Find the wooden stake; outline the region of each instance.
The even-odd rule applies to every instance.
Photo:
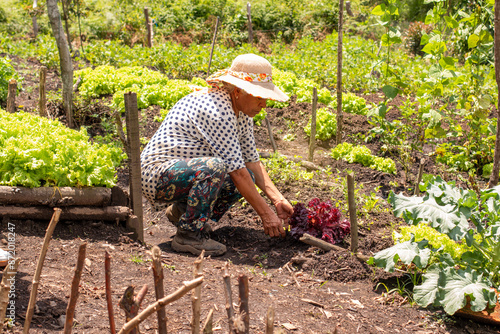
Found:
[[[192,334],[200,334],[200,321],[201,315],[200,317],[201,303],[201,284],[193,290],[192,299],[191,297],[192,302],[193,314],[191,324]],[[203,275],[202,267],[204,256],[205,250],[202,251],[198,258],[195,260],[194,265],[193,275],[195,279]]]
[[[248,1],[247,4],[247,10],[248,28],[248,43],[251,44],[253,43],[253,31],[252,27],[251,10],[251,5]]]
[[[39,256],[35,273],[33,279],[31,292],[23,330],[23,334],[28,334],[30,325],[33,315],[37,296],[37,291],[42,270],[45,258],[53,232],[58,222],[62,210],[58,208],[54,208],[54,212],[51,220],[46,231],[45,237],[42,246],[41,251]]]
[[[231,289],[230,276],[228,268],[228,264],[226,261],[225,265],[223,278],[225,290],[226,303],[225,306],[228,316],[228,321],[229,333],[231,334],[233,333],[234,311],[232,303],[232,293]]]
[[[354,15],[351,8],[351,1],[346,1],[345,6],[346,6],[346,10],[347,14],[351,17],[355,16]]]
[[[273,134],[272,128],[269,120],[266,115],[265,120],[265,121],[268,131],[268,132],[273,149],[273,152],[276,153],[277,151],[277,147],[274,139]]]
[[[32,18],[33,29],[34,39],[36,39],[38,32],[38,27],[36,15],[33,15]]]
[[[267,311],[266,322],[266,329],[265,334],[273,334],[274,332],[274,308],[271,306],[270,306]]]
[[[213,309],[214,308],[210,309],[209,314],[208,314],[203,326],[203,334],[213,334]]]
[[[137,316],[139,310],[142,302],[144,298],[147,293],[148,287],[146,283],[134,298],[134,292],[135,286],[129,286],[125,291],[119,302],[120,307],[124,310],[126,317],[126,322],[130,321]],[[138,325],[134,327],[130,328],[130,332],[134,334],[139,333]]]
[[[155,292],[156,300],[161,300],[164,296],[164,290],[163,283],[164,275],[163,270],[161,264],[161,256],[162,252],[158,246],[154,246],[152,249],[152,264],[154,278]],[[158,334],[167,334],[167,320],[165,310],[164,308],[160,308],[157,312],[158,328]]]
[[[134,214],[138,219],[137,226],[131,226],[134,230],[136,236],[139,241],[144,242],[143,218],[142,195],[141,167],[140,154],[139,121],[137,102],[137,94],[133,92],[129,92],[124,94],[126,114],[127,133],[127,137],[130,148],[129,164],[130,176],[130,188],[131,206]]]
[[[348,193],[349,216],[351,225],[351,252],[356,253],[358,249],[358,235],[357,216],[357,212],[355,200],[354,181],[354,177],[352,173],[348,173],[347,177]]]
[[[310,138],[308,160],[312,163],[314,159],[313,156],[314,156],[316,129],[316,116],[317,95],[317,90],[315,86],[313,89],[312,110],[311,123],[311,127]]]
[[[130,332],[134,328],[135,328],[152,314],[160,308],[162,308],[166,305],[179,299],[186,294],[191,290],[203,283],[203,276],[191,281],[183,282],[183,286],[173,293],[161,299],[150,305],[138,315],[134,318],[125,324],[118,334],[125,334]]]
[[[2,279],[0,285],[0,319],[3,321],[0,321],[0,333],[3,331],[4,321],[6,318],[7,309],[9,304],[9,296],[12,286],[15,282],[15,278],[20,260],[19,258],[10,260],[2,274]],[[7,315],[8,323],[13,324],[13,320],[15,319],[15,307],[10,307],[9,311],[9,315]]]
[[[6,107],[8,112],[13,113],[16,111],[16,103],[15,103],[17,91],[17,81],[14,79],[10,79],[8,86],[7,105]]]
[[[43,66],[40,67],[40,72],[39,77],[40,75],[39,84],[39,98],[38,105],[39,115],[43,117],[47,116],[46,105],[46,83],[47,67]]]
[[[210,70],[213,54],[214,47],[215,45],[216,39],[219,23],[219,17],[217,17],[216,22],[216,24],[213,39],[212,41],[210,54],[208,67],[207,72],[207,76],[211,75],[210,74]]]
[[[72,330],[75,309],[79,293],[79,286],[82,272],[86,255],[86,249],[87,243],[80,244],[77,262],[72,283],[71,290],[70,299],[66,311],[66,316],[64,330],[64,334],[70,334]]]
[[[342,40],[343,14],[344,0],[339,1],[338,38],[338,48],[337,53],[338,57],[337,70],[337,123],[336,144],[339,145],[342,141],[343,124],[342,107]]]
[[[151,48],[152,46],[152,26],[150,22],[149,13],[149,9],[150,8],[146,7],[144,9],[145,20],[147,33],[147,47]]]
[[[249,293],[248,278],[245,274],[240,274],[238,278],[239,297],[240,311],[240,317],[243,321],[244,325],[244,333],[249,334],[249,323],[250,319],[249,312],[249,303],[248,299]]]
[[[115,334],[116,333],[116,329],[114,317],[113,304],[112,300],[111,281],[111,271],[110,262],[111,258],[108,252],[106,250],[105,252],[105,282],[106,298],[107,304],[108,314],[110,325],[110,330],[111,334]]]
[[[418,195],[420,191],[419,189],[419,185],[421,181],[423,174],[423,170],[425,162],[425,160],[423,157],[421,160],[420,158],[420,163],[418,175],[416,184],[414,192],[414,195]]]

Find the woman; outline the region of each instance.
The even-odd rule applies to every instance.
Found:
[[[230,68],[218,72],[207,79],[212,88],[194,92],[183,98],[170,110],[159,129],[141,154],[143,193],[150,202],[172,204],[166,209],[167,216],[178,228],[172,243],[173,250],[198,255],[204,250],[206,255],[218,256],[225,253],[226,246],[207,237],[210,230],[209,220],[217,221],[242,195],[252,206],[261,218],[265,233],[272,237],[285,236],[282,221],[287,222],[293,213],[293,208],[271,181],[256,151],[253,129],[253,117],[266,107],[267,99],[285,102],[289,98],[271,82],[272,67],[266,59],[253,54],[245,54],[235,58]],[[254,186],[254,181],[275,206],[276,213],[270,208]]]

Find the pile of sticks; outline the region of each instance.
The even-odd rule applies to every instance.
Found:
[[[8,217],[14,219],[34,219],[47,220],[51,219],[53,212],[53,207],[58,207],[62,208],[61,215],[61,219],[66,220],[86,220],[125,221],[131,214],[128,204],[128,195],[118,187],[111,188],[97,187],[93,188],[51,187],[30,188],[18,187],[0,186],[0,217]]]
[[[152,249],[152,266],[154,278],[156,301],[148,306],[139,313],[142,302],[148,291],[147,283],[135,296],[133,286],[127,287],[119,302],[119,306],[125,312],[126,322],[120,330],[118,334],[139,333],[139,324],[155,313],[157,314],[159,334],[167,334],[167,319],[165,311],[165,306],[179,299],[191,291],[192,310],[191,331],[194,334],[202,333],[207,334],[213,333],[213,309],[210,310],[202,328],[200,328],[201,308],[201,285],[204,279],[202,266],[204,258],[204,250],[194,262],[193,280],[182,282],[182,286],[172,293],[166,296],[164,295],[163,272],[161,261],[161,250],[156,245]],[[236,314],[233,305],[229,270],[226,262],[223,278],[226,301],[225,307],[228,317],[229,334],[248,334],[250,326],[248,277],[241,273],[238,278],[239,302],[239,314]],[[28,334],[33,317],[41,274],[45,258],[53,232],[61,216],[62,209],[54,208],[53,215],[46,232],[33,279],[29,302],[24,325],[23,333]],[[86,243],[82,243],[79,247],[78,257],[71,286],[70,298],[66,310],[64,333],[69,334],[72,330],[76,305],[79,294],[79,287],[86,256]],[[15,276],[20,260],[15,258],[13,266],[9,266],[4,271],[0,288],[0,332],[2,332],[7,308],[9,301],[10,282]],[[111,285],[111,257],[106,250],[104,265],[106,298],[111,334],[116,334],[116,328],[113,307]],[[274,333],[274,310],[271,306],[267,311],[266,328],[265,334]]]

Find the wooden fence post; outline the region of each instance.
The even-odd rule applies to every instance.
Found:
[[[7,111],[13,114],[16,110],[16,102],[15,104],[17,89],[17,81],[14,79],[10,79],[8,86],[7,105]]]
[[[251,44],[253,43],[253,33],[251,15],[251,5],[248,1],[247,3],[247,9],[248,27],[248,43]]]
[[[215,45],[218,28],[219,22],[219,17],[217,17],[215,29],[213,38],[212,42],[210,55],[208,67],[207,74],[208,77],[210,74],[210,69],[213,55],[214,45]]]
[[[133,230],[135,233],[136,238],[142,242],[144,241],[143,220],[142,193],[141,171],[140,152],[139,122],[137,100],[137,94],[133,92],[128,92],[124,94],[124,98],[126,113],[127,135],[127,139],[130,149],[129,164],[131,208],[135,217],[130,217],[127,222],[127,227]]]
[[[356,207],[355,198],[354,181],[354,177],[352,173],[348,173],[347,177],[348,193],[349,214],[350,218],[351,228],[351,251],[356,254],[358,250],[358,232]]]
[[[317,90],[314,86],[313,91],[312,109],[311,124],[310,141],[309,144],[309,153],[308,160],[313,163],[314,157],[315,142],[316,130],[316,122],[317,114],[316,116],[317,96]]]
[[[342,106],[342,36],[343,18],[343,14],[344,0],[339,0],[339,11],[338,34],[338,48],[337,53],[338,57],[337,72],[337,127],[336,144],[339,145],[342,140],[343,125]]]
[[[151,48],[152,46],[152,27],[150,23],[149,12],[149,8],[145,6],[144,11],[145,19],[147,35],[147,47]]]
[[[46,83],[47,67],[43,66],[40,67],[39,82],[39,99],[38,103],[39,115],[43,117],[43,116],[47,116],[46,107],[46,89],[45,91]]]
[[[34,39],[36,39],[38,32],[38,27],[36,15],[36,12],[33,12],[32,17],[33,29]],[[37,7],[37,0],[34,0],[33,6],[33,10],[35,10]]]

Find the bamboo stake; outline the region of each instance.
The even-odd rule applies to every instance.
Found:
[[[277,147],[274,139],[273,134],[272,128],[269,120],[266,115],[265,120],[266,124],[268,131],[268,132],[273,149],[273,152],[276,153],[277,151]]]
[[[194,289],[191,299],[192,301],[193,314],[191,324],[192,334],[200,334],[200,321],[201,315],[200,317],[201,301],[201,285],[200,285]],[[202,267],[205,250],[204,249],[194,263],[194,268],[193,275],[195,279],[203,276]]]
[[[6,318],[6,314],[9,302],[9,293],[13,284],[15,283],[15,278],[20,260],[19,258],[12,263],[9,259],[9,264],[4,270],[2,276],[2,280],[0,284],[0,333],[3,333],[4,319]],[[15,318],[15,307],[9,307],[8,323],[12,324],[12,323]]]
[[[266,322],[266,329],[265,334],[273,334],[274,332],[274,309],[271,305],[268,309],[267,313]]]
[[[115,324],[113,307],[112,298],[112,294],[110,284],[111,280],[110,277],[111,273],[110,262],[111,258],[108,252],[106,250],[105,252],[105,285],[106,295],[108,314],[110,325],[110,330],[111,334],[115,334],[116,332],[116,328]]]
[[[213,334],[213,309],[214,308],[210,309],[209,314],[208,314],[204,324],[203,327],[203,334]]]
[[[150,305],[138,315],[124,325],[118,334],[125,334],[130,332],[134,328],[135,328],[152,314],[160,308],[162,308],[166,305],[179,299],[186,294],[191,290],[200,285],[203,281],[203,276],[191,281],[183,282],[183,286],[173,293],[161,299]]]
[[[351,252],[356,253],[358,249],[358,233],[357,216],[357,212],[354,193],[355,193],[354,188],[354,177],[352,173],[348,173],[347,177],[348,193],[349,216],[351,225]]]
[[[17,81],[14,79],[10,79],[10,80],[8,84],[7,107],[6,105],[7,112],[13,113],[16,111],[16,107],[15,102],[17,90]]]
[[[45,258],[49,245],[50,240],[54,230],[58,222],[62,210],[58,208],[54,208],[54,213],[46,231],[45,237],[42,246],[41,251],[39,256],[35,273],[33,279],[31,292],[23,330],[23,334],[28,334],[30,325],[33,315],[37,296],[37,291],[42,270]]]
[[[71,288],[70,300],[69,301],[66,312],[66,316],[64,330],[64,334],[70,334],[72,330],[75,309],[79,293],[79,290],[78,292],[82,272],[86,255],[86,249],[87,243],[80,244],[79,250],[78,257]]]
[[[418,195],[420,191],[419,186],[420,183],[423,175],[423,170],[425,162],[425,160],[423,157],[420,161],[420,163],[418,175],[416,184],[414,192],[414,195]]]
[[[314,154],[316,135],[316,116],[317,95],[317,90],[314,86],[313,91],[312,109],[311,124],[311,130],[310,134],[309,151],[308,160],[313,163],[314,157],[313,159]]]
[[[39,98],[38,105],[39,115],[43,117],[47,116],[46,105],[46,83],[47,67],[43,66],[40,67],[39,90]]]
[[[210,74],[210,70],[213,54],[214,47],[215,45],[216,39],[219,23],[219,17],[217,17],[216,22],[216,24],[213,38],[211,46],[211,49],[209,61],[207,72],[207,76],[211,75]]]
[[[232,334],[233,332],[234,310],[232,304],[232,295],[230,279],[230,275],[228,269],[228,264],[226,261],[225,265],[223,278],[225,290],[226,303],[225,306],[228,316],[228,321],[229,333]]]
[[[248,281],[248,277],[244,274],[240,274],[238,278],[239,300],[240,308],[239,306],[240,312],[240,317],[243,321],[244,325],[244,333],[249,334],[249,323],[250,319],[249,312],[249,303],[248,299],[249,293]]]
[[[153,264],[152,266],[153,270],[155,290],[156,300],[161,300],[164,296],[164,290],[163,283],[164,275],[163,270],[161,264],[161,256],[162,252],[158,246],[154,246],[152,249],[152,256]],[[167,334],[167,320],[165,310],[164,308],[160,308],[157,312],[158,328],[158,334]]]
[[[337,62],[337,126],[336,143],[337,145],[341,144],[342,138],[343,126],[342,103],[342,42],[343,33],[342,35],[343,19],[343,14],[344,0],[340,0],[339,3],[338,33],[338,39]]]

